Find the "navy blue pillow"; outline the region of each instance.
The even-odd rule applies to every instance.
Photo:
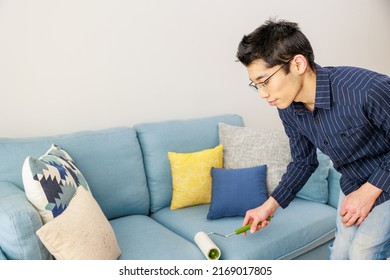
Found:
[[[211,202],[207,218],[210,219],[215,219],[225,217],[241,216],[244,217],[247,210],[257,207],[264,203],[267,199],[266,186],[266,180],[267,166],[263,165],[249,168],[235,169],[212,168],[211,172],[212,180],[212,191]]]

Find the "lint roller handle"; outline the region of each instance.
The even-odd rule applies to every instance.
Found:
[[[250,229],[252,224],[250,223],[246,225],[235,230],[235,234],[237,234],[238,235],[247,231]],[[271,219],[271,217],[270,216],[265,220],[270,221]],[[259,225],[261,223],[260,221]]]

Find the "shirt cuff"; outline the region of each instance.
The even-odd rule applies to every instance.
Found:
[[[294,201],[295,196],[291,191],[290,189],[285,189],[279,185],[272,193],[271,196],[278,202],[279,206],[283,208],[284,209],[290,204],[293,199]]]
[[[385,164],[381,164],[381,166],[372,174],[368,180],[368,182],[377,187],[381,189],[385,192],[390,193],[390,172],[389,167],[385,166]]]

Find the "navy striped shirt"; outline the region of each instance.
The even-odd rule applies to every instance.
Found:
[[[279,114],[290,142],[292,160],[278,186],[272,194],[281,207],[285,209],[318,166],[316,155],[316,148],[318,148],[331,159],[336,170],[342,174],[340,182],[343,193],[347,195],[357,189],[367,181],[383,190],[374,205],[378,205],[390,199],[390,77],[364,69],[352,67],[321,67],[316,64],[316,89],[315,106],[313,112],[309,112],[302,103],[294,103],[285,109],[278,109]]]

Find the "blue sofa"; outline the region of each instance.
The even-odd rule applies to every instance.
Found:
[[[218,122],[238,126],[245,125],[241,116],[230,114],[196,119],[145,123],[129,127],[106,129],[98,131],[87,131],[58,136],[12,139],[6,138],[0,139],[0,259],[50,259],[51,256],[35,233],[43,225],[38,213],[25,197],[21,173],[23,162],[27,156],[39,157],[54,143],[68,151],[85,177],[95,198],[114,230],[121,252],[120,259],[154,260],[159,259],[206,259],[192,239],[198,231],[228,233],[241,226],[242,217],[234,217],[209,220],[206,217],[210,205],[206,204],[174,210],[169,210],[172,196],[172,181],[167,151],[194,152],[218,145]],[[212,238],[222,252],[221,259],[328,259],[328,246],[334,237],[336,210],[339,188],[339,175],[332,167],[327,178],[329,195],[326,203],[319,203],[297,197],[288,208],[278,210],[269,226],[256,234],[240,235],[233,236],[227,239],[214,236]]]

